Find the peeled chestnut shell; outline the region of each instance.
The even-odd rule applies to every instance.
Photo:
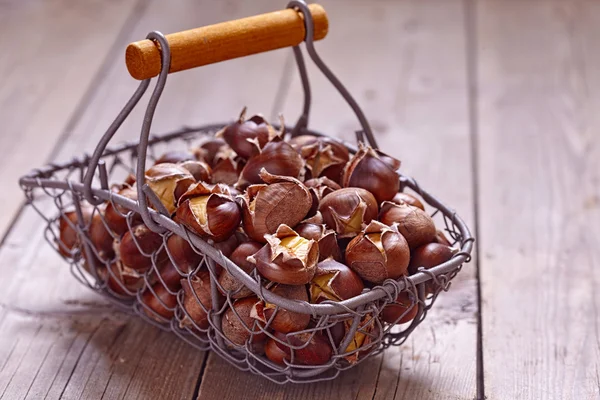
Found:
[[[342,261],[342,256],[335,231],[326,228],[326,226],[322,224],[317,224],[308,222],[304,222],[297,225],[294,229],[299,235],[307,239],[317,241],[319,248],[319,261],[322,261],[328,258],[332,258],[338,261]]]
[[[309,240],[302,237],[286,225],[281,225],[278,229],[275,235],[266,235],[267,244],[256,253],[248,258],[249,261],[255,264],[260,274],[271,281],[289,285],[302,285],[311,281],[315,273],[319,255],[318,244],[313,240]]]
[[[158,234],[150,230],[146,225],[140,224],[127,231],[120,240],[115,243],[116,252],[121,261],[124,265],[137,271],[145,271],[152,266],[152,262],[151,255],[160,249],[163,242],[162,237]],[[158,262],[167,258],[163,250],[156,257]]]
[[[380,314],[380,318],[384,321],[391,324],[401,324],[406,323],[414,319],[418,313],[418,304],[411,300],[411,295],[406,291],[399,294],[395,302],[385,306]]]
[[[188,161],[185,161],[178,164],[189,172],[193,177],[195,181],[210,182],[212,181],[212,170],[210,166],[206,163],[201,161],[192,160]]]
[[[332,259],[328,259],[319,263],[315,274],[310,284],[311,303],[318,303],[324,300],[339,301],[350,299],[361,294],[364,287],[364,285],[359,275],[346,266]]]
[[[194,328],[193,322],[201,329],[207,329],[209,326],[208,316],[205,310],[209,310],[213,308],[210,283],[210,273],[206,270],[201,270],[195,275],[190,277],[189,279],[185,278],[180,281],[184,294],[183,300],[184,316],[180,323],[181,327]]]
[[[307,188],[297,179],[285,176],[270,175],[264,168],[261,172],[261,177],[268,184],[260,185],[253,185],[248,188],[245,195],[240,198],[242,205],[242,224],[247,235],[252,239],[262,243],[266,242],[265,235],[275,233],[279,226],[283,224],[290,226],[294,226],[304,219],[311,206],[311,198]]]
[[[293,364],[308,365],[322,365],[328,363],[332,356],[333,350],[328,338],[320,332],[308,332],[292,334],[286,334],[279,332],[274,332],[275,337],[283,343],[276,342],[277,346],[282,350]],[[301,348],[293,349],[288,346],[304,346]]]
[[[306,143],[298,150],[306,162],[307,174],[312,178],[326,177],[336,182],[340,181],[342,172],[349,159],[349,153],[347,148],[341,143],[326,137],[319,137],[311,143]]]
[[[302,170],[304,166],[304,162],[301,157],[287,142],[279,141],[274,141],[265,145],[261,152],[248,159],[247,163],[242,170],[238,181],[236,185],[238,188],[243,189],[252,184],[258,184],[263,182],[260,172],[264,167],[270,174],[280,176],[287,176],[295,178],[299,178]]]
[[[339,238],[343,238],[356,236],[364,227],[377,217],[378,208],[378,204],[375,198],[371,193],[364,189],[358,188],[344,188],[333,192],[325,196],[321,201],[319,207],[320,212],[326,225],[337,232]]]
[[[195,182],[193,177],[188,170],[178,165],[170,163],[157,164],[150,168],[145,172],[146,182],[154,192],[170,214],[174,212],[176,208],[177,201],[181,195],[187,191],[188,187]]]
[[[203,160],[208,163],[211,167],[215,167],[215,157],[224,146],[226,146],[226,142],[219,138],[211,138],[204,142],[198,147],[195,148],[194,151],[196,158],[200,160]]]
[[[389,227],[373,220],[369,226],[349,243],[345,252],[345,257],[347,265],[365,280],[374,283],[382,283],[387,279],[396,279],[405,274],[406,274],[410,259],[410,251],[407,242],[404,238],[398,231],[395,226]]]
[[[294,332],[306,329],[310,321],[310,314],[297,313],[283,308],[277,308],[274,304],[266,303],[260,301],[255,304],[251,314],[252,317],[260,321],[266,326],[280,332],[287,333]],[[278,284],[269,290],[275,294],[287,299],[308,302],[309,298],[306,289],[305,285],[299,285],[295,286]]]
[[[272,139],[280,135],[261,115],[256,115],[246,120],[245,118],[246,108],[244,107],[237,121],[228,125],[216,135],[222,137],[229,146],[241,157],[247,159],[251,157],[257,150],[263,147]]]
[[[147,316],[161,323],[166,322],[159,317],[166,319],[171,319],[174,315],[174,310],[177,305],[177,297],[169,292],[159,281],[150,288],[146,288],[142,294],[140,299],[144,306],[140,307]]]
[[[392,200],[399,190],[399,176],[396,171],[401,164],[398,160],[396,165],[392,166],[387,162],[391,157],[387,157],[386,161],[382,160],[377,152],[368,146],[359,143],[359,150],[350,160],[344,169],[341,183],[343,187],[358,187],[366,189],[374,195],[379,205],[384,201]]]
[[[255,269],[255,265],[247,260],[248,257],[256,253],[264,246],[259,242],[249,242],[241,243],[233,252],[229,258],[244,271],[249,274]],[[237,280],[224,268],[219,274],[218,281],[225,293],[231,292],[231,297],[235,299],[241,298],[253,295],[252,291]]]
[[[387,225],[397,224],[398,230],[405,238],[410,248],[413,249],[417,247],[431,242],[435,240],[436,232],[436,227],[431,217],[425,212],[419,208],[406,204],[396,204],[392,202],[384,202],[379,213],[379,220],[383,223]]]
[[[426,209],[425,208],[422,202],[416,197],[408,193],[400,192],[398,192],[393,198],[391,201],[397,204],[400,204],[405,203],[415,207],[419,208],[424,211]]]
[[[257,297],[249,297],[237,300],[233,304],[233,308],[228,308],[223,315],[221,323],[222,332],[226,338],[230,340],[233,344],[240,346],[244,345],[249,339],[254,343],[259,342],[264,340],[266,336],[260,327],[260,323],[254,319],[251,315],[252,310],[255,304],[259,301]]]

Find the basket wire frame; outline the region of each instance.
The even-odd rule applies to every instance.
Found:
[[[282,298],[268,289],[266,280],[255,271],[249,275],[230,260],[216,247],[173,221],[146,184],[137,185],[138,198],[136,202],[118,194],[108,186],[111,181],[122,181],[128,174],[135,174],[137,182],[143,182],[147,161],[154,161],[161,148],[189,148],[210,137],[225,124],[216,124],[183,129],[160,136],[150,136],[151,123],[169,71],[170,53],[168,42],[158,31],[147,36],[161,45],[162,69],[147,108],[139,141],[107,149],[107,145],[149,87],[150,80],[143,81],[101,139],[93,154],[34,170],[20,180],[27,202],[44,219],[44,238],[70,265],[71,272],[78,281],[107,298],[120,309],[136,314],[160,329],[173,332],[184,341],[201,350],[212,350],[241,370],[253,372],[279,384],[290,382],[312,382],[333,379],[343,371],[354,366],[394,345],[401,345],[426,316],[440,293],[449,289],[451,281],[470,258],[474,240],[464,221],[452,210],[421,188],[414,179],[400,175],[401,190],[409,189],[420,195],[433,210],[432,217],[443,223],[445,232],[458,251],[450,261],[397,280],[388,279],[380,285],[365,289],[361,295],[341,302],[327,301],[316,304]],[[139,251],[151,261],[151,267],[145,272],[128,276],[134,283],[128,282],[115,271],[116,256],[99,253],[90,236],[92,217],[85,218],[83,208],[100,217],[102,223],[116,241],[121,238],[112,232],[102,213],[109,203],[116,210],[122,209],[130,232],[140,220],[163,239],[161,245],[150,253],[144,253],[140,245],[134,240]],[[233,306],[235,292],[226,291],[219,282],[218,275],[221,268],[252,291],[257,300],[275,305],[274,315],[264,323],[247,324]],[[177,272],[190,287],[199,274],[209,272],[211,307],[207,307],[193,289],[193,300],[207,315],[208,327],[199,326],[184,305],[184,292],[180,287],[172,288],[162,277],[161,270],[165,264],[165,255]],[[373,148],[377,147],[369,125],[358,105],[317,54],[313,42],[313,20],[305,2],[295,0],[288,4],[303,13],[306,30],[306,49],[314,62],[347,101],[359,120],[362,129],[360,134]],[[274,335],[270,327],[277,312],[310,314],[311,322],[307,329],[289,334],[282,340]],[[294,50],[305,94],[303,111],[295,126],[285,128],[293,136],[301,134],[322,135],[307,128],[311,101],[310,87],[300,46]],[[187,270],[179,266],[167,249],[167,240],[173,234],[187,240],[200,259],[195,268]],[[380,319],[381,310],[395,303],[402,292],[407,294],[410,304],[396,322],[418,306],[417,315],[407,324],[391,324]],[[326,343],[333,354],[324,365],[302,365],[296,361],[298,352],[306,349],[317,339]],[[270,361],[253,339],[263,337],[269,338],[290,349],[290,358],[281,365]],[[227,310],[231,309],[250,338],[243,344],[236,344],[223,334],[222,319]],[[77,234],[78,244],[70,248],[60,241],[61,221]],[[356,146],[343,142],[351,153],[356,152]],[[300,346],[291,342],[294,336],[302,338]],[[67,217],[70,212],[76,212],[76,223]],[[342,326],[343,335],[334,334]]]

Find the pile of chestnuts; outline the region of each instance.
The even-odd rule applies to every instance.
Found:
[[[167,151],[145,173],[146,182],[175,221],[213,245],[248,274],[260,278],[263,288],[285,298],[313,303],[343,301],[359,295],[391,278],[395,280],[448,261],[456,252],[442,231],[438,230],[422,203],[416,196],[399,191],[399,161],[362,143],[354,155],[343,144],[329,137],[306,135],[287,138],[283,129],[276,129],[259,115],[246,119],[244,109],[238,120],[226,126],[213,137],[186,151]],[[384,325],[404,324],[415,318],[418,308],[415,297],[407,291],[376,313],[365,314],[353,339],[344,341],[353,319],[341,320],[327,330],[314,332],[315,322],[310,315],[293,312],[266,302],[238,281],[222,266],[211,272],[187,240],[174,234],[161,235],[150,230],[138,215],[110,202],[98,207],[82,204],[81,213],[70,211],[61,216],[59,250],[66,258],[81,254],[87,269],[91,259],[97,265],[96,272],[113,294],[124,297],[137,297],[148,316],[161,323],[178,318],[180,327],[200,335],[210,327],[209,315],[215,299],[211,293],[211,279],[216,280],[222,307],[220,331],[230,347],[244,346],[278,364],[322,365],[328,362],[342,342],[347,344],[345,360],[353,364],[368,353]],[[120,195],[137,201],[136,180],[131,174],[125,182],[111,188]],[[78,224],[78,214],[84,219],[85,239],[73,227]],[[427,283],[426,292],[436,292],[433,283]]]

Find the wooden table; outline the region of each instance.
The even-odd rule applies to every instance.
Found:
[[[321,0],[330,15],[330,36],[316,46],[363,106],[379,138],[381,148],[403,160],[403,172],[414,176],[465,217],[477,235],[478,256],[462,271],[422,325],[401,348],[392,349],[333,381],[319,384],[278,386],[234,369],[213,354],[198,352],[175,337],[112,309],[105,300],[81,287],[44,241],[39,221],[31,209],[25,208],[16,180],[31,168],[90,150],[136,86],[123,65],[124,46],[156,29],[171,32],[282,8],[285,2],[267,1],[52,0],[0,1],[0,150],[0,230],[3,236],[0,253],[0,397],[4,399],[72,398],[329,399],[524,399],[596,399],[600,397],[600,137],[600,1],[489,0],[368,1]],[[272,118],[280,111],[294,121],[302,105],[301,88],[289,49],[210,66],[170,77],[153,129],[160,133],[187,125],[230,120],[245,105]],[[312,126],[336,136],[350,138],[358,123],[342,100],[311,65],[314,93]],[[118,141],[137,137],[142,111],[137,110],[119,131]]]

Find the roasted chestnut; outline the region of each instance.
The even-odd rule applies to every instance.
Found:
[[[264,168],[261,172],[261,177],[267,184],[249,186],[244,195],[239,197],[242,205],[242,224],[247,235],[252,239],[262,243],[266,242],[265,235],[274,233],[281,224],[294,226],[304,219],[310,208],[311,198],[308,189],[297,179],[285,176],[270,175]]]
[[[128,230],[128,226],[126,216],[129,210],[115,203],[108,201],[105,211],[105,219],[108,226],[117,236],[121,236]],[[137,191],[135,187],[126,186],[118,191],[118,194],[137,202]],[[134,212],[131,224],[135,225],[142,222],[141,216]]]
[[[170,214],[174,212],[176,208],[177,201],[181,195],[187,191],[188,187],[195,182],[193,177],[188,170],[178,165],[170,163],[161,163],[153,166],[145,172],[146,182],[154,192]]]
[[[180,283],[183,288],[184,295],[183,302],[184,316],[180,322],[180,327],[194,329],[194,324],[201,329],[207,329],[209,326],[207,311],[213,308],[210,283],[210,274],[206,269],[199,270],[197,274],[188,278],[181,279]]]
[[[260,250],[264,246],[257,242],[250,241],[250,242],[241,243],[233,252],[229,258],[244,271],[249,274],[255,269],[255,265],[246,259]],[[230,292],[232,298],[236,299],[246,297],[252,295],[252,291],[237,280],[224,268],[219,274],[218,281],[222,289],[226,292]]]
[[[254,306],[250,316],[262,322],[265,326],[279,332],[288,333],[303,330],[307,327],[310,321],[310,314],[304,314],[290,311],[283,308],[277,308],[274,304],[258,301]],[[278,284],[268,290],[275,294],[287,299],[308,302],[309,298],[306,289],[305,285],[298,285],[294,286],[288,285]]]
[[[442,244],[448,246],[452,246],[452,244],[448,239],[444,233],[444,232],[438,229],[436,232],[436,235],[434,241],[436,243]]]
[[[409,273],[413,274],[417,273],[419,268],[429,269],[441,264],[451,259],[455,255],[458,250],[447,245],[436,243],[429,243],[413,250],[411,260],[409,266]],[[438,289],[435,284],[436,283],[430,281],[426,283],[426,293],[433,293]]]
[[[417,247],[434,241],[436,234],[436,227],[431,217],[425,212],[419,208],[406,204],[408,203],[398,204],[391,202],[383,202],[379,216],[379,220],[383,223],[387,225],[397,224],[398,230],[405,238],[410,248],[413,249]]]
[[[345,257],[347,265],[365,280],[374,283],[383,283],[387,278],[396,279],[405,274],[406,274],[410,259],[410,252],[407,242],[394,225],[390,227],[376,221],[372,221],[363,232],[353,239],[348,245],[345,252]]]
[[[405,291],[400,293],[394,303],[389,304],[385,306],[380,314],[380,318],[384,321],[391,324],[401,324],[406,323],[414,319],[417,315],[419,309],[413,294],[409,294],[409,292]]]
[[[314,275],[319,256],[318,245],[314,240],[309,240],[300,236],[287,225],[280,225],[275,235],[264,235],[268,243],[256,253],[248,258],[249,261],[255,264],[260,274],[271,281],[291,285],[302,285],[311,281]]]
[[[401,204],[405,203],[415,207],[419,208],[424,211],[426,209],[425,208],[422,202],[416,197],[408,193],[400,192],[398,192],[393,198],[391,201],[397,204]]]
[[[156,164],[167,163],[175,164],[186,161],[196,160],[196,156],[188,151],[181,151],[171,150],[173,151],[168,151],[164,153],[155,161],[155,166]]]
[[[236,187],[240,189],[243,189],[252,184],[259,184],[263,182],[260,172],[264,168],[272,175],[285,176],[299,178],[302,170],[304,166],[304,162],[301,157],[288,143],[281,141],[274,142],[269,142],[260,152],[249,159],[240,174]]]
[[[185,161],[178,164],[189,172],[193,177],[195,181],[199,181],[211,183],[212,181],[212,169],[207,163],[202,161],[191,160],[189,161]]]
[[[223,147],[228,147],[225,141],[219,138],[211,138],[202,143],[201,145],[193,149],[196,159],[203,160],[208,163],[212,167],[214,167],[216,163],[215,161],[215,157]]]
[[[181,223],[200,236],[206,239],[211,239],[217,242],[223,241],[230,237],[239,225],[241,218],[241,213],[238,204],[232,199],[226,186],[220,185],[216,185],[211,188],[205,184],[200,182],[190,187],[186,193],[181,196],[180,203],[176,211],[175,221]]]
[[[302,157],[306,161],[307,175],[313,178],[326,177],[336,182],[340,181],[341,175],[344,168],[349,159],[349,154],[348,150],[343,144],[328,137],[320,137],[315,139],[312,143],[308,142],[298,149]]]
[[[168,257],[161,247],[163,243],[162,237],[158,234],[152,231],[145,224],[140,224],[127,231],[123,236],[120,241],[115,241],[114,245],[117,256],[125,266],[141,272],[148,270],[152,265],[152,254],[156,253],[156,262],[159,264]]]
[[[203,256],[195,251],[186,239],[173,233],[167,240],[166,247],[171,260],[182,272],[187,273],[191,272],[196,269],[203,258]]]
[[[294,228],[299,235],[307,239],[317,241],[319,246],[319,261],[322,261],[328,258],[332,258],[337,261],[342,261],[342,255],[337,242],[337,236],[335,231],[326,228],[325,224],[318,224],[307,222],[302,222]]]
[[[95,251],[93,255],[96,260],[104,262],[109,261],[114,255],[112,247],[113,237],[106,227],[102,219],[101,210],[97,209],[86,203],[81,205],[81,210],[84,222],[83,230],[87,230],[87,234]],[[59,251],[63,256],[71,258],[74,254],[73,249],[80,249],[83,253],[85,249],[82,245],[82,241],[77,230],[79,223],[76,211],[67,211],[60,217],[59,224],[59,241],[57,245]]]
[[[171,294],[159,281],[150,287],[147,287],[142,293],[140,300],[143,305],[141,308],[144,313],[149,317],[161,323],[165,323],[164,319],[171,319],[174,315],[174,311],[177,304],[177,295]]]
[[[350,160],[346,165],[343,172],[341,185],[344,187],[358,187],[366,189],[374,195],[379,205],[384,201],[392,200],[399,189],[399,176],[396,171],[400,166],[400,162],[396,160],[393,166],[389,164],[389,160],[395,160],[388,156],[385,161],[380,158],[380,154],[370,147],[359,143],[359,150]]]
[[[277,346],[286,354],[287,358],[292,364],[309,365],[321,365],[325,364],[331,359],[333,352],[332,346],[326,336],[319,332],[315,332],[293,333],[287,334],[275,331],[274,336],[280,341],[276,341]]]
[[[354,336],[345,350],[345,353],[352,353],[345,356],[345,358],[350,364],[354,364],[366,356],[371,352],[376,349],[381,330],[376,318],[374,318],[368,313],[359,324]],[[345,321],[346,331],[348,334],[353,321],[354,320],[350,319]]]
[[[311,179],[304,182],[305,186],[308,187],[312,197],[312,204],[310,209],[307,215],[310,217],[314,215],[318,212],[318,209],[321,199],[330,193],[341,188],[337,183],[326,177],[320,177],[322,178]]]
[[[143,276],[137,271],[131,268],[125,267],[118,259],[110,264],[110,271],[107,270],[106,283],[109,288],[116,293],[123,296],[132,296],[144,285]]]
[[[265,354],[267,358],[273,362],[281,365],[285,365],[285,360],[289,362],[289,356],[279,347],[274,339],[269,338],[266,342],[265,347]]]
[[[317,266],[316,272],[310,284],[310,295],[312,303],[318,303],[324,300],[339,301],[346,300],[361,294],[364,287],[361,277],[345,265],[338,262],[330,258],[320,262]]]
[[[223,335],[235,345],[242,346],[249,340],[253,343],[261,342],[265,340],[266,336],[261,327],[261,323],[252,317],[251,314],[254,305],[259,301],[257,297],[247,297],[242,299],[236,300],[233,304],[233,308],[228,308],[225,312],[222,318],[221,325]]]
[[[378,204],[375,198],[371,193],[364,189],[358,188],[344,188],[333,192],[325,196],[321,201],[319,206],[319,210],[327,227],[334,229],[337,233],[339,238],[354,237],[368,224],[377,217],[378,208]]]

